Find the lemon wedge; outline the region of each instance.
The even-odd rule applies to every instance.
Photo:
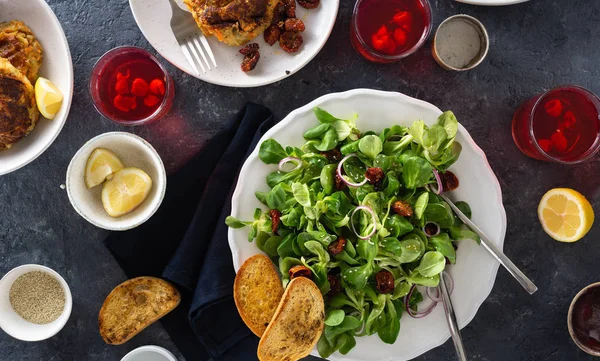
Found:
[[[43,116],[48,119],[53,119],[60,109],[62,104],[63,96],[60,90],[49,80],[40,76],[35,83],[35,96],[38,109]]]
[[[590,203],[583,195],[573,189],[563,188],[556,188],[547,192],[542,198],[538,207],[538,215],[544,231],[551,237],[556,240],[562,242],[574,242],[585,236],[592,226],[594,219],[594,212]]]
[[[87,187],[90,188],[94,187],[102,183],[114,173],[124,168],[124,167],[120,159],[110,150],[102,148],[97,148],[90,155],[86,163],[84,178]]]
[[[152,187],[152,181],[148,174],[138,168],[128,167],[114,173],[113,178],[105,182],[102,191],[102,202],[105,209],[110,216],[115,217],[119,217],[132,211],[145,201]]]

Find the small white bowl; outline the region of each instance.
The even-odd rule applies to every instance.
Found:
[[[164,165],[158,153],[147,141],[136,135],[124,132],[109,132],[97,136],[88,141],[75,155],[68,166],[66,177],[66,187],[69,199],[74,208],[84,219],[98,227],[109,230],[123,231],[134,228],[148,220],[158,209],[164,197],[166,189],[166,173]],[[103,207],[101,198],[102,184],[88,190],[84,180],[85,166],[90,154],[97,148],[105,148],[110,150],[118,156],[125,167],[136,167],[146,172],[152,180],[152,188],[146,200],[132,212],[116,218],[110,217]]]
[[[64,327],[70,316],[72,308],[72,296],[69,288],[65,280],[55,271],[47,267],[34,264],[27,264],[15,268],[7,273],[0,281],[0,326],[6,333],[15,338],[24,341],[39,341],[47,339],[55,335]],[[34,271],[38,271],[45,272],[57,279],[63,288],[65,296],[65,303],[63,312],[56,320],[48,324],[41,325],[29,322],[24,319],[15,312],[11,306],[9,296],[10,290],[15,280],[22,275]]]
[[[143,346],[133,350],[124,356],[120,361],[177,361],[176,357],[172,353],[167,350],[163,348],[158,346],[149,345],[147,346]]]

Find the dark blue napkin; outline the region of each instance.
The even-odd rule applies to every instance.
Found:
[[[230,212],[231,194],[236,183],[239,169],[260,138],[274,123],[273,115],[267,108],[250,103],[191,160],[167,180],[167,191],[161,207],[153,217],[144,224],[130,231],[112,233],[104,242],[129,277],[144,276],[155,276],[164,278],[176,284],[182,295],[182,302],[174,311],[161,319],[163,325],[187,361],[204,361],[255,360],[258,338],[251,333],[241,320],[235,306],[232,294],[235,275],[227,238],[227,228],[223,220]]]

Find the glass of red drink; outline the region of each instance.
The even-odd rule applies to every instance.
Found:
[[[92,72],[90,83],[90,91],[94,105],[99,112],[108,119],[123,125],[139,125],[146,124],[159,119],[169,112],[173,102],[174,92],[174,82],[166,70],[154,56],[142,48],[128,46],[126,47],[118,47],[107,52],[98,60]]]
[[[428,0],[357,0],[353,13],[351,27],[351,41],[355,49],[369,61],[380,63],[390,63],[395,62],[414,53],[425,43],[432,29],[431,7]]]
[[[550,90],[527,101],[517,110],[513,118],[512,129],[513,139],[520,150],[528,156],[541,160],[568,164],[582,162],[594,156],[600,148],[600,124],[599,120],[600,108],[600,101],[596,95],[579,86],[565,86]]]

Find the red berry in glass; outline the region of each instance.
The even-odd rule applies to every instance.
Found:
[[[103,107],[125,121],[133,121],[147,118],[155,112],[162,102],[165,95],[165,76],[161,68],[153,61],[142,54],[136,53],[127,53],[117,58],[120,60],[111,63],[106,67],[100,76],[99,84],[100,96]]]
[[[397,56],[407,52],[415,47],[430,26],[429,10],[425,8],[423,0],[360,0],[355,10],[355,23],[351,30],[352,41],[355,49],[368,59],[378,61],[369,53],[373,52],[387,56]],[[358,39],[362,39],[362,43]]]
[[[548,161],[548,156],[557,160],[567,162],[576,162],[588,157],[591,151],[598,146],[598,137],[600,129],[599,118],[600,102],[596,96],[583,88],[573,87],[566,87],[553,90],[541,96],[534,97],[522,105],[514,115],[512,129],[513,137],[520,150],[531,157]],[[539,149],[547,154],[542,154]]]

